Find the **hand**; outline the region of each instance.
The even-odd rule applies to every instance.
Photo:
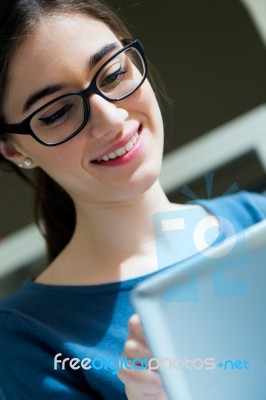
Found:
[[[156,370],[146,369],[123,368],[119,371],[118,376],[120,380],[124,383],[127,396],[129,400],[143,400],[147,399],[154,400],[167,400],[167,396],[164,389],[162,382],[158,373]],[[153,358],[146,343],[139,318],[136,314],[129,319],[129,335],[124,347],[124,352],[122,357],[126,357],[127,360],[132,360],[137,357],[143,359],[148,357],[148,359]],[[139,363],[140,367],[141,363]]]

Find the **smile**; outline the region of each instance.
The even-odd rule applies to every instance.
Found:
[[[95,161],[100,162],[106,162],[110,160],[115,160],[115,159],[123,156],[127,153],[130,152],[138,141],[139,135],[137,131],[123,147],[119,148],[116,150],[107,154],[100,158]]]

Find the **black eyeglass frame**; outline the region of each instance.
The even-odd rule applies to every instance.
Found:
[[[70,140],[78,134],[88,122],[90,114],[88,96],[92,94],[98,94],[106,100],[112,102],[120,101],[132,95],[143,83],[147,76],[147,70],[148,68],[143,46],[139,40],[135,39],[136,40],[125,40],[121,42],[126,45],[123,47],[109,58],[98,70],[92,79],[88,87],[82,91],[66,93],[50,101],[36,110],[21,122],[14,124],[1,124],[0,130],[5,133],[9,133],[25,135],[30,135],[38,142],[43,145],[49,147],[60,145]],[[43,109],[52,104],[62,99],[72,95],[77,95],[81,97],[83,101],[84,113],[84,118],[82,124],[77,130],[60,142],[54,143],[45,143],[35,134],[31,128],[30,123],[32,118]],[[123,52],[131,48],[135,48],[140,54],[142,58],[144,67],[144,74],[139,84],[131,91],[122,97],[115,99],[110,99],[101,92],[96,83],[99,75],[107,64]]]

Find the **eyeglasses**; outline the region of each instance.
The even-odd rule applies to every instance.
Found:
[[[133,94],[143,83],[147,75],[147,64],[142,45],[139,40],[135,40],[129,42],[122,48],[108,59],[98,70],[87,88],[79,92],[74,92],[65,94],[58,97],[49,102],[38,109],[20,123],[12,124],[2,124],[0,128],[2,132],[17,134],[30,135],[37,141],[43,145],[48,146],[56,146],[62,144],[71,139],[79,133],[88,122],[90,114],[90,108],[88,98],[93,93],[99,95],[110,102],[114,102],[122,100]]]

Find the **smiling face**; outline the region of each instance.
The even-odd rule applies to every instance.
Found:
[[[125,99],[117,102],[110,102],[97,94],[90,94],[88,98],[90,109],[90,116],[88,122],[77,136],[65,143],[54,147],[46,147],[34,140],[31,136],[13,135],[11,145],[1,148],[4,155],[15,163],[21,162],[27,157],[31,158],[35,166],[39,166],[65,189],[76,203],[83,202],[95,204],[119,201],[145,192],[157,179],[161,164],[163,144],[163,127],[161,115],[154,93],[147,79],[135,93]],[[67,93],[85,90],[101,66],[122,47],[118,39],[106,25],[81,13],[61,16],[43,17],[37,31],[21,45],[12,60],[10,72],[10,83],[3,110],[7,123],[18,123],[51,100]],[[99,55],[99,51],[104,48],[109,50]],[[32,96],[43,91],[42,96]],[[49,112],[43,116],[50,116]],[[94,63],[88,61],[94,59]]]

